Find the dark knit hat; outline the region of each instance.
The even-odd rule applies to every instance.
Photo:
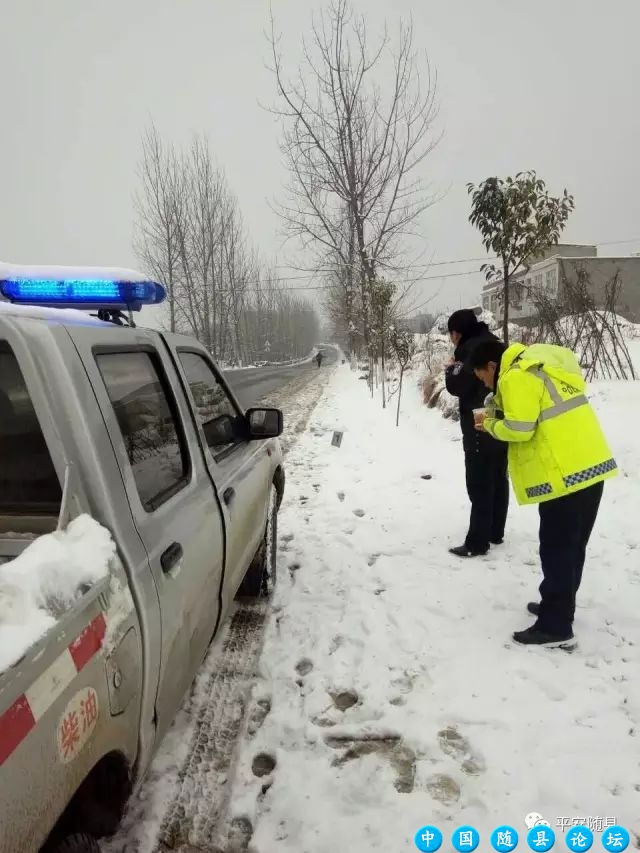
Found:
[[[460,309],[451,314],[448,320],[448,329],[450,333],[455,331],[466,337],[475,330],[479,323],[478,317],[472,309]]]

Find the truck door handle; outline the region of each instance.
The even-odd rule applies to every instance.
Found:
[[[174,541],[163,553],[160,559],[162,570],[165,574],[169,573],[183,557],[183,547],[178,543]]]
[[[226,505],[230,505],[233,500],[235,496],[235,490],[230,487],[224,491],[223,496],[224,501]]]

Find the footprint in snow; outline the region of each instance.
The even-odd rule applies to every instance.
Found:
[[[461,794],[461,789],[457,782],[452,778],[445,774],[435,774],[428,779],[426,783],[426,789],[433,799],[445,805],[453,805],[459,801]]]
[[[232,819],[226,838],[226,843],[225,850],[230,851],[234,851],[234,853],[241,853],[248,850],[253,834],[253,827],[251,821],[245,817],[236,817]]]
[[[342,754],[334,759],[332,765],[339,768],[349,762],[373,755],[383,758],[388,762],[395,772],[396,776],[394,787],[398,793],[412,793],[415,786],[416,764],[416,754],[404,744],[399,736],[377,738],[365,735],[360,738],[356,737],[346,739],[326,736],[325,740],[328,745],[336,749],[346,749]]]
[[[312,671],[314,666],[312,661],[308,658],[303,658],[297,663],[295,668],[298,675],[303,677],[307,675]]]
[[[438,732],[438,739],[440,747],[445,754],[461,762],[461,768],[464,773],[468,775],[478,775],[486,770],[484,760],[474,753],[468,740],[455,728],[455,727],[451,726]]]
[[[333,692],[329,694],[331,697],[334,705],[339,711],[344,712],[356,705],[360,701],[357,693],[352,690],[343,690],[345,691]]]
[[[392,680],[391,685],[393,687],[398,691],[398,695],[393,696],[389,701],[391,705],[398,707],[406,704],[406,697],[413,689],[416,676],[412,676],[406,673]]]
[[[248,725],[248,734],[251,736],[255,735],[262,726],[271,709],[271,700],[267,697],[257,700],[250,713]]]
[[[360,518],[363,518],[366,514],[364,510],[360,509],[354,509],[353,514]]]
[[[294,584],[296,579],[296,574],[301,568],[301,564],[297,562],[292,562],[288,567],[289,574],[291,579]]]
[[[344,502],[345,498],[345,493],[341,491],[337,493],[337,496],[340,502]]]
[[[321,728],[329,728],[335,726],[337,719],[336,714],[331,712],[337,711],[344,713],[359,703],[359,696],[355,691],[345,690],[346,691],[329,692],[332,702],[322,711],[311,718],[311,722],[315,725]]]
[[[276,766],[276,761],[275,757],[267,753],[260,753],[254,757],[252,764],[252,771],[255,776],[260,778],[271,774]]]

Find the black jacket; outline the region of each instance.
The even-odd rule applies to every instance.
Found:
[[[459,403],[460,418],[463,434],[470,436],[477,433],[474,428],[472,410],[476,408],[482,408],[489,391],[481,381],[477,379],[470,365],[470,358],[473,351],[478,344],[487,340],[497,340],[486,324],[482,322],[475,327],[473,334],[460,340],[454,353],[455,364],[447,366],[445,373],[445,382],[448,392],[452,395],[458,397]]]

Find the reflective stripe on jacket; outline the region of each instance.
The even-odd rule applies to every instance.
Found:
[[[502,358],[494,404],[505,414],[502,420],[487,418],[484,429],[495,438],[509,443],[509,470],[517,500],[522,505],[555,499],[616,475],[617,467],[595,414],[585,395],[586,384],[577,360],[571,350],[547,344],[536,344],[528,347],[516,343],[507,349]]]

